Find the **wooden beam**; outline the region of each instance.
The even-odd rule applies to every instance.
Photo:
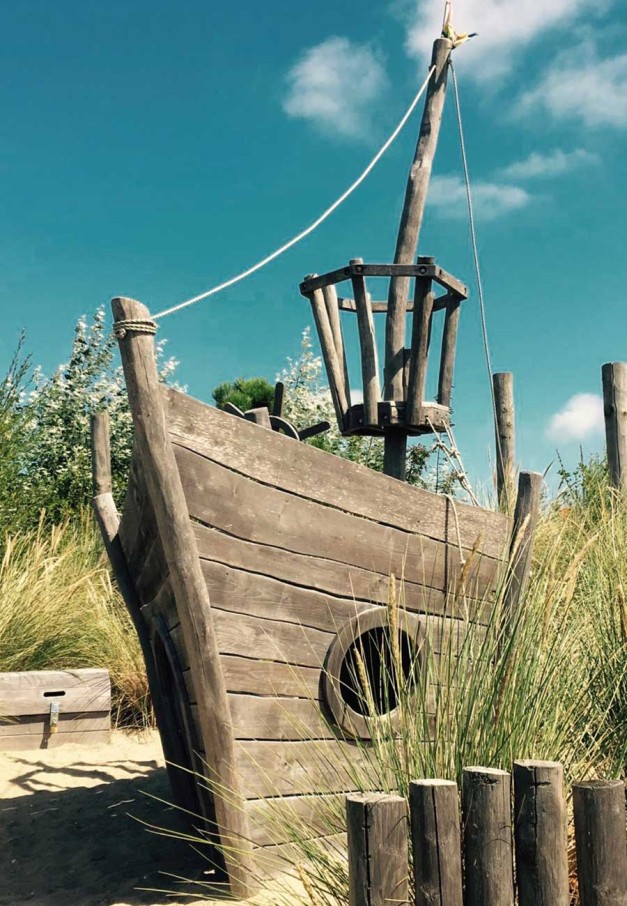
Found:
[[[115,298],[112,302],[114,329],[117,333],[137,444],[144,468],[150,497],[169,570],[170,581],[175,597],[185,648],[189,658],[193,686],[198,707],[199,727],[207,758],[208,780],[214,786],[216,819],[224,849],[231,890],[234,895],[244,898],[251,893],[252,864],[250,854],[248,826],[236,770],[233,729],[207,588],[201,569],[194,534],[178,469],[168,434],[155,358],[153,335],[136,328],[143,323],[151,324],[149,311],[141,303],[125,298]]]
[[[459,297],[447,292],[446,294],[439,296],[434,300],[433,311],[436,312],[448,308],[449,304],[454,301],[459,301]],[[340,311],[355,312],[356,310],[354,299],[343,297],[338,297],[338,307]],[[371,301],[371,307],[374,314],[378,314],[387,313],[388,307],[387,301]],[[414,301],[412,299],[407,301],[406,312],[409,313],[413,312],[414,306]]]
[[[410,818],[414,876],[414,906],[463,906],[459,802],[457,784],[451,781],[439,780],[419,780],[410,782]]]
[[[516,474],[515,461],[515,415],[513,385],[513,373],[506,372],[492,374],[495,403],[496,482],[499,509],[505,513],[511,513],[514,503]]]
[[[346,413],[350,405],[350,399],[347,398],[345,377],[340,364],[323,291],[322,289],[317,289],[310,293],[309,297],[329,383],[329,387],[339,427],[342,431]]]
[[[422,412],[425,394],[428,359],[428,354],[433,304],[432,280],[427,277],[416,277],[415,298],[412,326],[412,335],[407,393],[406,418],[407,425],[420,425],[422,418]]]
[[[351,395],[348,370],[340,316],[340,311],[337,293],[335,286],[331,285],[323,288],[323,294],[335,346],[336,354],[345,390],[345,396],[348,404],[350,407]]]
[[[517,609],[520,605],[527,583],[531,567],[535,531],[540,509],[543,476],[536,472],[521,472],[519,476],[518,489],[509,554],[509,570],[504,597],[504,614],[506,621],[515,622]]]
[[[614,487],[622,491],[627,490],[627,363],[617,362],[604,364],[602,370],[603,393],[607,455],[610,480]]]
[[[625,831],[625,783],[620,780],[595,780],[573,785],[573,801],[579,889],[581,906],[621,906],[627,902],[627,847]]]
[[[447,303],[442,340],[437,402],[441,405],[450,407],[451,401],[455,360],[456,352],[456,346],[461,300],[454,297]],[[435,312],[435,301],[433,307]]]
[[[464,861],[465,869],[465,906],[514,906],[514,894],[511,809],[511,779],[508,773],[501,770],[478,767],[463,768],[462,796]]]
[[[395,264],[408,264],[414,261],[416,254],[433,161],[435,155],[444,106],[449,62],[452,44],[449,40],[440,37],[433,45],[432,64],[435,68],[427,92],[418,141],[409,174],[394,258]],[[398,355],[405,345],[405,313],[409,290],[408,278],[396,277],[390,280],[386,329],[385,384],[384,395],[386,399],[400,399],[403,385],[402,362]]]
[[[459,280],[440,267],[431,259],[432,264],[417,263],[375,264],[357,263],[323,275],[308,276],[300,285],[300,292],[307,297],[313,290],[346,281],[353,276],[376,277],[410,278],[418,276],[431,276],[436,283],[441,285],[460,298],[464,299],[468,298],[468,288]]]
[[[536,906],[549,903],[553,906],[569,906],[569,878],[567,854],[567,823],[566,804],[563,786],[563,769],[559,763],[543,761],[516,761],[513,768],[514,790],[514,820],[516,863],[516,874],[519,906]]]
[[[372,793],[357,795],[349,795],[346,800],[349,876],[349,906],[388,906],[408,903],[407,803],[403,797],[383,794]]]
[[[378,425],[378,406],[381,396],[378,372],[378,360],[374,325],[370,300],[363,276],[355,275],[351,277],[355,299],[360,343],[363,385],[364,425]],[[351,259],[351,265],[357,265],[361,263],[361,259]]]
[[[110,424],[108,412],[104,411],[92,415],[91,420],[92,481],[94,497],[103,494],[112,493],[112,479],[110,445]]]

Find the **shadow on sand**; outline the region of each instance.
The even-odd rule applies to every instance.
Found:
[[[0,906],[101,906],[151,904],[177,901],[163,893],[147,892],[136,888],[147,888],[184,893],[196,891],[196,896],[221,897],[216,889],[178,882],[163,872],[210,885],[214,876],[210,864],[186,842],[151,833],[140,821],[162,828],[185,832],[190,829],[183,814],[150,796],[169,801],[171,794],[165,768],[154,768],[154,762],[135,763],[127,778],[118,778],[124,762],[116,766],[118,776],[113,780],[107,769],[80,764],[52,770],[42,762],[24,761],[25,772],[13,781],[26,795],[0,801]],[[99,781],[97,786],[63,789],[63,775]]]

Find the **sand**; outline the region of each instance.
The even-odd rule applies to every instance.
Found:
[[[209,866],[184,842],[151,833],[139,821],[162,827],[183,829],[185,825],[175,809],[145,794],[169,801],[171,797],[158,736],[155,732],[131,735],[114,731],[110,744],[90,746],[68,745],[50,750],[0,753],[0,906],[165,906],[177,901],[198,906],[210,903],[225,906],[225,900],[208,887],[199,901],[198,896],[180,898],[138,889],[149,888],[170,891],[200,891],[200,887],[182,884],[160,873],[169,872],[210,883]]]

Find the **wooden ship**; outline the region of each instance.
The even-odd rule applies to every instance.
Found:
[[[254,859],[282,842],[262,821],[268,797],[308,817],[317,795],[351,788],[323,768],[325,753],[369,739],[369,723],[340,678],[354,641],[386,624],[389,575],[403,576],[405,605],[400,628],[408,645],[418,648],[426,637],[437,652],[439,634],[465,626],[456,592],[464,568],[465,602],[471,617],[481,621],[514,542],[518,553],[508,589],[514,605],[528,571],[534,513],[538,505],[539,475],[522,472],[514,518],[404,484],[407,437],[446,430],[450,424],[456,333],[466,287],[429,257],[414,257],[444,100],[452,41],[442,38],[434,42],[433,71],[408,184],[394,264],[378,265],[355,259],[337,271],[304,279],[300,290],[311,302],[340,430],[345,434],[377,434],[385,439],[385,473],[378,473],[305,444],[279,411],[256,410],[238,415],[218,410],[159,383],[154,352],[155,325],[146,306],[127,298],[113,299],[113,312],[135,432],[128,490],[121,517],[112,498],[106,414],[93,420],[95,509],[113,568],[142,645],[157,720],[176,802],[205,821],[205,828],[221,845],[232,894],[247,895],[254,875]],[[364,401],[352,406],[340,312],[358,320]],[[444,321],[437,400],[424,401],[432,320],[441,312]],[[381,386],[373,318],[380,313],[386,322],[384,374]],[[365,283],[370,276],[390,277],[388,301],[372,302]],[[337,297],[337,285],[350,282],[353,298]],[[405,328],[408,311],[412,319],[411,341],[406,345]]]

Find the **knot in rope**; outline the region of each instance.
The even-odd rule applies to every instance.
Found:
[[[119,340],[124,339],[129,331],[135,333],[141,333],[151,335],[155,335],[157,330],[157,325],[153,320],[147,319],[129,319],[125,320],[116,321],[113,326],[113,334],[115,338]]]

